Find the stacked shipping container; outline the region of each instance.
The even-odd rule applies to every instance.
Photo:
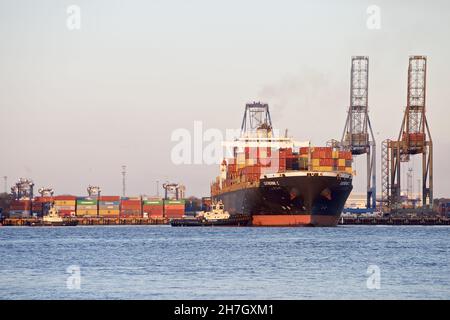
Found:
[[[114,218],[118,218],[120,215],[120,196],[101,196],[99,199],[99,211],[98,213],[99,217]]]
[[[12,200],[9,211],[11,218],[25,218],[29,217],[33,214],[40,217],[47,214],[52,204],[53,204],[62,217],[71,217],[75,216],[80,217],[131,218],[181,218],[186,212],[186,200],[165,200],[158,198],[124,197],[116,196],[86,197],[79,197],[67,195],[61,195],[53,197],[36,197],[33,201],[27,200]],[[207,210],[210,205],[211,198],[204,198],[202,204]],[[250,173],[252,169],[246,168],[245,171]]]
[[[163,217],[164,211],[164,207],[163,200],[159,199],[143,199],[143,216],[146,217],[152,218]]]
[[[34,199],[32,203],[32,215],[34,216],[41,217],[45,214],[43,212],[44,210],[44,203],[39,201],[40,200]]]
[[[35,197],[32,203],[32,215],[34,216],[41,217],[48,214],[48,212],[54,200],[53,197]]]
[[[10,204],[9,217],[12,218],[26,218],[31,216],[32,206],[32,201],[30,200],[12,200]]]
[[[236,183],[247,182],[253,183],[258,181],[262,174],[279,173],[290,171],[304,171],[308,170],[324,172],[339,171],[341,172],[352,173],[352,155],[350,151],[341,151],[328,147],[308,147],[300,148],[294,152],[293,148],[282,148],[275,150],[268,148],[252,148],[246,147],[243,151],[236,153],[236,157],[226,161],[227,171],[226,179],[222,183],[222,187],[228,187]],[[218,177],[215,184],[211,185],[213,189],[218,187],[220,183],[220,177]]]
[[[77,198],[76,196],[66,195],[62,195],[58,196],[54,196],[54,206],[58,211],[60,216],[64,217],[68,217],[75,216],[76,214],[76,206]]]
[[[98,214],[98,202],[97,198],[84,197],[80,197],[76,199],[76,216],[79,217],[85,217],[83,216],[90,217],[96,217]]]
[[[138,218],[142,217],[142,201],[140,197],[125,197],[121,199],[120,216],[120,217],[127,218]]]
[[[343,151],[335,150],[329,147],[316,147],[311,149],[311,167],[313,171],[339,171],[349,173],[353,173],[352,166],[352,155],[350,151]],[[309,148],[300,148],[300,156],[307,161],[309,154]]]
[[[182,218],[185,213],[185,200],[164,200],[164,216],[170,219],[173,218]]]

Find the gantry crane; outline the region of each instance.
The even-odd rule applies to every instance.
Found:
[[[399,135],[397,141],[386,140],[383,142],[382,161],[383,178],[382,183],[383,192],[382,190],[383,202],[388,209],[398,209],[401,204],[401,163],[409,162],[412,155],[422,154],[422,207],[429,208],[433,201],[433,159],[432,140],[426,116],[426,88],[427,60],[426,56],[410,56],[409,60],[408,75],[407,98],[407,103]]]
[[[353,155],[358,155],[367,154],[367,195],[366,208],[376,208],[376,145],[368,113],[368,92],[369,70],[369,58],[365,56],[354,56],[351,62],[351,77],[350,100],[350,104],[348,112],[347,118],[340,145],[343,149],[351,151]]]
[[[54,193],[54,192],[53,188],[49,187],[43,187],[38,190],[38,192],[41,196],[42,197],[52,197]]]
[[[185,198],[185,191],[186,189],[184,185],[176,183],[171,183],[167,182],[163,184],[163,189],[165,190],[165,194],[164,199],[166,200],[170,200],[171,198],[177,200]]]
[[[264,129],[268,131],[272,131],[272,123],[268,104],[257,102],[246,104],[245,111],[241,127],[241,137],[247,136],[253,134],[260,129]]]
[[[34,196],[34,182],[30,179],[24,178],[20,178],[14,185],[11,189],[11,192],[15,200],[32,200]]]

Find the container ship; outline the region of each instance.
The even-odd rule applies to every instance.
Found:
[[[352,180],[353,176],[351,152],[331,147],[312,147],[309,142],[299,142],[287,137],[275,137],[272,125],[268,104],[258,103],[246,104],[240,137],[234,141],[225,144],[231,151],[232,157],[224,159],[220,166],[220,174],[211,185],[211,197],[216,201],[221,200],[229,214],[250,215],[252,226],[336,226],[338,222],[345,203],[352,189]]]

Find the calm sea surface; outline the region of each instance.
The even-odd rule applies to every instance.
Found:
[[[140,226],[84,227],[0,227],[0,298],[7,299],[313,299],[356,299],[414,299],[423,298],[450,299],[450,227],[428,227],[354,226],[331,228],[172,228],[168,226]],[[377,266],[380,272],[380,289],[369,289],[366,282],[370,276],[369,287],[377,283]],[[80,288],[76,287],[77,271],[79,267]],[[367,272],[370,265],[375,272],[372,276]],[[72,276],[67,271],[74,271]]]

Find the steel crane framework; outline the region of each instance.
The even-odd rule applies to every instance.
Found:
[[[396,141],[389,140],[385,140],[382,145],[382,201],[386,209],[399,209],[402,203],[401,194],[401,163],[409,162],[412,155],[422,155],[422,207],[429,208],[433,201],[433,148],[431,136],[426,116],[426,90],[427,58],[424,56],[411,56],[409,59],[407,95],[407,104],[398,138]]]
[[[352,56],[351,69],[350,106],[349,106],[347,118],[340,145],[343,149],[351,151],[353,155],[361,155],[366,154],[367,158],[367,197],[366,208],[376,208],[376,145],[368,112],[368,92],[369,70],[369,59],[365,56]]]

